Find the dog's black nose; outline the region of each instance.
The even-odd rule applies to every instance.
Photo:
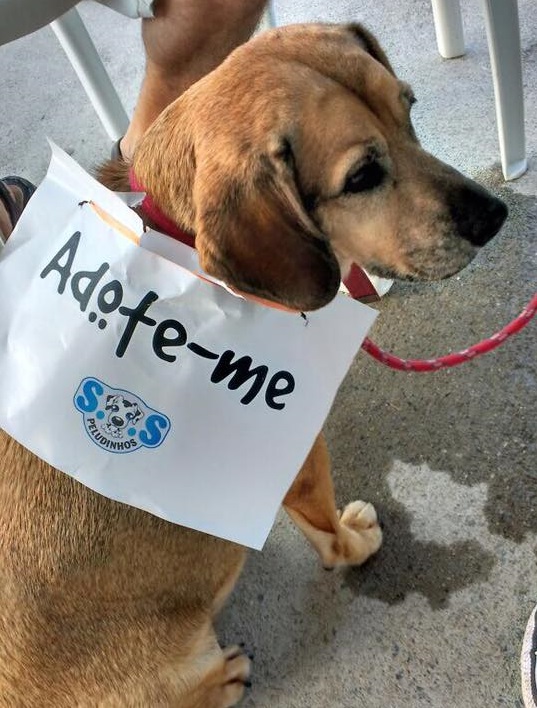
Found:
[[[504,202],[492,195],[478,184],[470,182],[452,193],[449,200],[449,208],[451,217],[455,223],[459,235],[473,244],[480,247],[486,244],[491,238],[497,234],[506,219],[508,211]]]
[[[117,427],[122,427],[124,423],[123,419],[121,417],[117,416],[112,416],[110,420],[113,425]]]

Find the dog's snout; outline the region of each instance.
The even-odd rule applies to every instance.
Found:
[[[114,415],[110,418],[110,422],[115,426],[118,427],[122,427],[124,423],[124,422],[123,418]]]
[[[508,211],[504,202],[497,198],[475,183],[472,183],[461,188],[451,195],[449,206],[451,216],[457,229],[459,236],[467,240],[474,245],[480,247],[486,244],[491,238],[497,234],[506,219]]]

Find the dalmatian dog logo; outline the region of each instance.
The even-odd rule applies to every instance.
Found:
[[[167,416],[151,408],[139,397],[127,391],[114,388],[95,378],[88,377],[81,382],[74,396],[74,406],[82,415],[86,431],[94,443],[109,452],[120,453],[132,452],[143,447],[155,448],[161,445],[170,430],[171,424]]]
[[[129,400],[120,394],[108,394],[106,397],[105,409],[106,421],[100,425],[101,429],[114,438],[122,439],[126,432],[127,426],[134,426],[140,419],[144,417],[144,414],[137,403]]]

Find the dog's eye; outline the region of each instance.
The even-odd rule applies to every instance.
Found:
[[[369,191],[379,186],[385,178],[385,170],[378,162],[374,161],[366,164],[356,171],[347,177],[343,190],[344,193],[356,193]]]

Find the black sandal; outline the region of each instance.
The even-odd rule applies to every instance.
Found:
[[[533,609],[528,621],[523,641],[521,656],[521,671],[523,700],[525,708],[537,708],[537,607]]]
[[[0,179],[0,198],[10,218],[12,227],[14,227],[27,204],[36,189],[35,185],[23,178],[15,176],[10,176]],[[13,195],[9,187],[17,187],[21,192],[22,200],[17,200]]]
[[[111,159],[114,160],[121,160],[123,159],[123,155],[121,149],[120,143],[123,138],[123,135],[121,138],[114,143],[111,149]]]

